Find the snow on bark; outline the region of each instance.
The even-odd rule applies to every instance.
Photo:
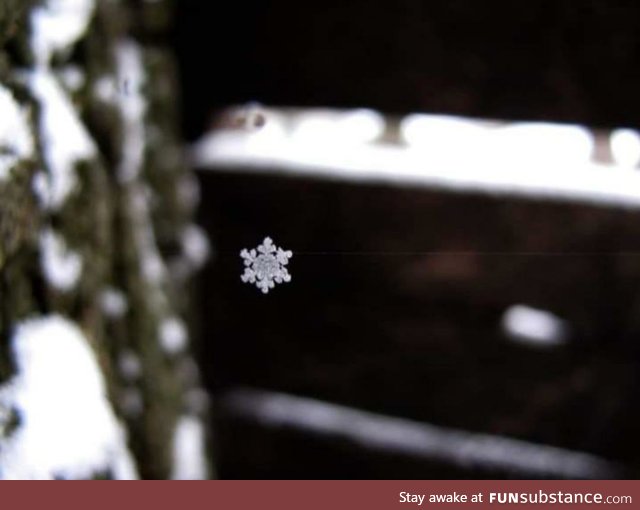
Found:
[[[68,291],[74,288],[77,284],[82,273],[83,262],[80,256],[76,253],[69,249],[63,239],[50,229],[46,229],[41,233],[40,240],[41,264],[43,273],[48,283],[54,288],[60,291]]]
[[[110,405],[100,368],[86,338],[75,324],[60,316],[54,315],[41,318],[28,320],[18,325],[12,338],[12,347],[17,367],[17,374],[0,388],[0,402],[5,409],[14,409],[18,418],[18,426],[8,437],[0,440],[0,477],[6,479],[84,479],[105,473],[120,479],[136,478],[136,470],[127,448],[124,432]]]
[[[77,187],[76,165],[80,162],[91,159],[96,156],[95,144],[78,117],[69,98],[65,93],[50,70],[43,68],[35,70],[31,73],[29,83],[34,96],[38,99],[42,110],[39,125],[40,134],[44,150],[44,157],[49,171],[48,180],[48,191],[45,195],[45,204],[55,210],[59,209],[65,201]]]
[[[207,235],[201,228],[196,225],[188,225],[183,231],[180,237],[183,253],[186,260],[195,271],[202,268],[209,258],[211,249]]]
[[[131,41],[120,42],[116,50],[117,74],[119,84],[123,87],[123,93],[116,96],[118,100],[117,102],[124,124],[123,128],[124,136],[123,157],[118,172],[118,176],[124,183],[136,178],[140,173],[144,159],[145,137],[144,115],[147,109],[147,104],[142,91],[146,81],[142,57],[139,47]]]
[[[175,317],[171,317],[164,320],[161,324],[159,330],[159,338],[160,344],[164,352],[170,355],[175,355],[180,353],[185,350],[188,340],[188,335],[186,327],[182,320]]]
[[[179,419],[175,429],[173,444],[173,469],[171,478],[175,480],[201,480],[208,478],[208,469],[206,459],[204,456],[205,449],[205,431],[201,420],[194,416],[186,415]]]
[[[39,65],[47,65],[55,52],[67,49],[83,35],[87,29],[95,8],[95,0],[48,0],[34,10],[31,17],[32,38],[31,45]]]
[[[176,422],[183,413],[206,414],[206,394],[200,390],[198,372],[182,370],[194,363],[188,351],[188,279],[203,265],[210,249],[205,234],[191,223],[198,189],[194,176],[185,170],[174,128],[176,122],[171,61],[160,45],[144,43],[148,29],[142,16],[130,3],[107,0],[39,0],[14,17],[13,41],[25,52],[0,51],[7,79],[0,87],[0,274],[12,280],[0,302],[4,304],[0,336],[6,339],[0,350],[0,478],[81,478],[97,476],[131,477],[135,474],[114,409],[123,421],[142,477],[166,479],[173,469],[172,441]],[[136,33],[129,32],[130,26],[113,21],[131,18]]]
[[[115,319],[121,319],[127,312],[129,307],[128,300],[125,294],[121,291],[111,287],[109,287],[104,289],[100,295],[100,303],[102,311],[105,315],[107,317]]]
[[[24,109],[20,107],[10,91],[4,87],[0,85],[0,182],[7,179],[12,168],[22,159],[30,158],[33,155],[34,147],[33,139],[29,130],[27,115]]]

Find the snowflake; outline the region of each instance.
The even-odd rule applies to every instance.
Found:
[[[241,278],[242,282],[255,284],[264,294],[268,293],[270,289],[275,287],[275,283],[291,282],[291,276],[286,267],[292,255],[292,251],[286,251],[274,245],[271,238],[266,237],[261,245],[252,250],[243,249],[240,254],[244,261],[245,268]]]

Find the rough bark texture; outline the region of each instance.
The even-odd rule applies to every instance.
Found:
[[[141,478],[169,478],[174,472],[172,449],[176,427],[181,418],[203,419],[207,402],[199,389],[198,370],[188,352],[186,329],[189,279],[206,257],[206,240],[190,220],[197,197],[197,184],[184,165],[176,127],[176,91],[172,58],[159,43],[168,27],[170,7],[163,1],[52,1],[0,0],[0,85],[19,108],[33,141],[33,151],[15,151],[10,126],[0,129],[0,157],[8,159],[4,177],[0,168],[0,382],[6,390],[20,370],[14,355],[16,332],[24,322],[58,315],[78,326],[97,357],[115,415],[125,424],[130,449]],[[77,22],[79,5],[86,7],[87,29],[49,46],[50,54],[39,53],[36,16],[52,20],[62,14]],[[2,449],[21,425],[21,410],[6,398],[0,424],[0,476],[2,472]],[[107,465],[91,476],[114,476]],[[74,117],[73,127],[60,109],[68,107]],[[53,40],[65,31],[53,26]],[[79,151],[83,141],[91,150]]]

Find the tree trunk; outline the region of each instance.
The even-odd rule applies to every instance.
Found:
[[[207,239],[191,221],[199,190],[194,178],[186,169],[178,140],[173,62],[161,44],[171,16],[165,1],[123,0],[0,0],[0,478],[206,477],[203,419],[206,413],[206,397],[200,389],[197,367],[189,352],[188,316],[190,279],[207,257]]]

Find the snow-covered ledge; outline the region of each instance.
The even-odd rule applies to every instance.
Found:
[[[218,126],[193,146],[193,164],[202,170],[276,173],[283,175],[411,187],[419,186],[446,191],[520,196],[524,198],[567,201],[640,209],[640,170],[636,168],[640,158],[640,136],[634,131],[622,129],[609,133],[595,132],[585,127],[564,124],[484,121],[445,116],[416,114],[400,119],[388,119],[371,110],[340,111],[321,109],[272,109],[251,107],[229,111]]]

